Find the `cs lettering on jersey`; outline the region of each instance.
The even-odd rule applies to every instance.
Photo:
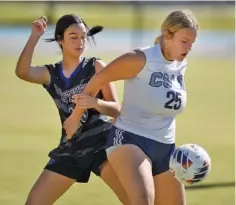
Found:
[[[174,80],[175,76],[172,74],[165,73],[161,72],[155,72],[153,73],[152,74],[150,80],[149,85],[153,87],[160,87],[162,86],[166,88],[172,88],[172,81]],[[184,88],[183,75],[180,75],[176,77],[177,81],[180,85],[183,90]]]

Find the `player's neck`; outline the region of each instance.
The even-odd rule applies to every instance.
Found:
[[[81,61],[83,59],[80,57],[75,57],[63,55],[62,66],[64,71],[65,70],[71,71],[75,70]]]

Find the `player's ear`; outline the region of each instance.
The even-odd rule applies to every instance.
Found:
[[[163,32],[163,35],[164,39],[169,40],[173,37],[172,33],[170,33],[166,28]]]
[[[56,40],[60,46],[62,46],[63,40],[63,38],[59,35],[57,35]]]

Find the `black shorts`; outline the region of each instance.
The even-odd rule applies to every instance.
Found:
[[[97,120],[90,124],[84,125],[83,129],[77,136],[66,142],[61,144],[56,148],[52,150],[49,154],[50,160],[44,169],[46,169],[76,180],[77,182],[86,183],[89,181],[90,176],[91,172],[92,172],[98,176],[100,176],[100,170],[101,166],[107,159],[105,148],[106,143],[109,132],[112,127],[111,123],[101,120]]]
[[[101,166],[107,159],[106,151],[104,150],[98,151],[100,152],[90,154],[80,159],[80,161],[77,160],[77,162],[74,158],[68,159],[66,162],[62,160],[55,161],[57,160],[51,158],[48,163],[45,167],[45,169],[62,175],[75,180],[80,183],[87,183],[89,180],[91,172],[92,172],[98,176],[100,176],[100,168]]]

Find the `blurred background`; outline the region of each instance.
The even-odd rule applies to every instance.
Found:
[[[235,166],[234,153],[234,78],[235,38],[235,2],[216,2],[159,2],[49,2],[0,2],[0,60],[1,64],[0,87],[1,105],[0,112],[1,116],[0,131],[1,138],[0,149],[0,205],[18,205],[23,204],[31,187],[48,160],[47,153],[56,146],[60,137],[60,122],[56,107],[50,97],[41,86],[27,83],[20,80],[16,77],[14,71],[17,60],[31,32],[31,22],[42,15],[48,16],[50,24],[45,34],[36,47],[32,64],[37,65],[55,63],[61,59],[59,46],[55,43],[45,43],[43,39],[53,36],[55,23],[60,16],[70,13],[76,14],[83,18],[90,27],[94,25],[103,25],[105,28],[103,32],[96,35],[96,46],[89,44],[84,55],[97,56],[108,63],[119,55],[136,47],[152,45],[155,37],[160,34],[160,26],[165,17],[172,11],[176,9],[190,9],[195,15],[201,27],[197,40],[188,59],[189,63],[185,78],[188,95],[188,103],[185,112],[177,118],[177,145],[185,143],[196,143],[204,147],[209,153],[212,159],[212,171],[205,181],[198,185],[187,187],[187,205],[234,205]],[[61,205],[65,204],[74,205],[102,205],[107,204],[116,205],[120,204],[109,188],[98,178],[93,175],[89,184],[76,184],[62,197],[54,204]],[[116,83],[121,103],[122,102],[123,82]]]

